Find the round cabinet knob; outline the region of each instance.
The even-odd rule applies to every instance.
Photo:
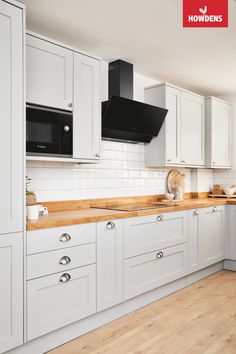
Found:
[[[163,257],[163,252],[161,251],[157,253],[156,258],[160,259],[161,258]]]
[[[167,162],[171,162],[172,160],[171,159],[167,159]]]
[[[64,126],[64,131],[67,132],[70,130],[70,127],[67,125]]]
[[[59,264],[64,265],[66,265],[70,263],[71,261],[70,257],[68,256],[64,256],[60,259]]]
[[[70,109],[72,107],[72,103],[69,103],[68,106]]]
[[[62,242],[67,242],[71,240],[71,236],[69,234],[65,233],[61,235],[59,241]]]
[[[215,212],[217,211],[217,208],[215,207],[213,207],[212,211]]]
[[[114,229],[115,227],[115,223],[111,221],[109,221],[106,225],[106,229]]]
[[[198,216],[199,214],[198,210],[194,210],[193,213],[194,216]]]
[[[185,160],[181,160],[181,163],[186,163]]]
[[[59,280],[59,282],[60,282],[64,283],[69,281],[70,279],[71,281],[71,277],[69,273],[66,273],[62,274],[62,275]]]
[[[97,153],[94,155],[99,158],[101,156],[99,155],[101,154]]]

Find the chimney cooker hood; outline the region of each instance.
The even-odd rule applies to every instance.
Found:
[[[150,142],[153,136],[157,136],[165,119],[168,110],[155,106],[133,100],[133,65],[122,60],[118,60],[109,64],[109,100],[102,103],[102,138],[105,140],[124,141],[134,143],[143,142],[147,143]]]

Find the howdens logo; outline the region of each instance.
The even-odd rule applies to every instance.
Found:
[[[183,26],[186,27],[228,27],[228,0],[183,0]]]

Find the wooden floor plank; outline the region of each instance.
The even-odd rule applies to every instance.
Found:
[[[221,271],[186,288],[104,326],[51,351],[50,354],[236,354],[236,273],[228,271]]]

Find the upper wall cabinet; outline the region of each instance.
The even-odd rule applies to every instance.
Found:
[[[73,159],[64,157],[63,161],[72,162],[89,162],[99,161],[100,157],[101,124],[100,79],[100,60],[63,47],[62,45],[54,44],[51,39],[46,40],[39,38],[35,35],[27,34],[27,53],[26,72],[27,102],[62,109],[71,110],[73,113]],[[57,159],[43,156],[38,159]],[[30,159],[37,159],[37,158],[30,156]]]
[[[231,134],[232,124],[232,107],[230,103],[220,100],[214,97],[207,97],[206,100],[206,167],[211,168],[231,168],[232,163],[231,160],[231,146],[232,138]]]
[[[74,133],[73,140],[73,158],[99,160],[100,154],[100,146],[101,124],[100,118],[101,114],[100,109],[100,61],[96,59],[78,53],[74,53],[74,84],[73,115],[73,129]]]
[[[26,58],[26,102],[37,104],[68,110],[72,110],[73,73],[73,52],[67,49],[44,40],[35,37],[31,35],[27,35]]]
[[[0,123],[2,132],[0,142],[1,159],[0,188],[1,201],[0,208],[0,234],[23,231],[23,156],[24,146],[23,139],[24,123],[23,118],[24,114],[23,101],[23,13],[22,9],[0,0],[0,33],[1,61],[0,70]]]
[[[145,89],[145,102],[168,109],[168,113],[158,136],[152,139],[151,143],[146,145],[145,152],[146,167],[179,166],[203,167],[205,163],[205,115],[204,98],[198,95],[172,86],[165,83],[162,83]]]
[[[181,92],[181,122],[180,126],[181,146],[181,163],[189,165],[200,166],[205,166],[205,111],[204,98],[200,96],[191,93],[185,92]]]

